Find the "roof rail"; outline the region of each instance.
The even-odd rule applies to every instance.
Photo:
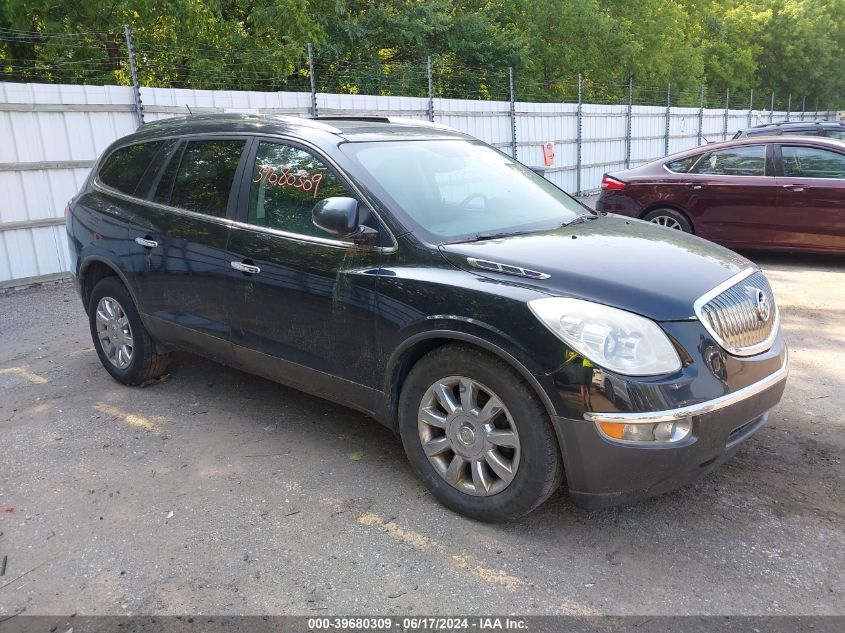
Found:
[[[319,115],[312,120],[325,120],[329,121],[333,120],[342,121],[354,121],[377,122],[389,123],[390,119],[386,116],[372,115]]]

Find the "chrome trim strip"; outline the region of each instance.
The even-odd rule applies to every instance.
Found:
[[[769,335],[764,341],[751,346],[738,348],[729,344],[715,331],[711,327],[707,319],[703,318],[702,308],[712,299],[757,272],[763,272],[756,268],[747,268],[706,293],[694,302],[694,311],[697,318],[708,332],[721,347],[734,356],[747,357],[767,351],[774,341],[779,331],[779,308],[775,300],[774,305],[773,325]]]
[[[590,412],[584,413],[584,419],[593,422],[640,423],[654,423],[675,421],[683,418],[701,416],[727,407],[754,396],[786,379],[789,371],[789,361],[787,352],[782,367],[775,372],[762,380],[738,390],[715,399],[704,402],[675,409],[653,412],[640,412],[634,413],[626,412],[612,413]]]

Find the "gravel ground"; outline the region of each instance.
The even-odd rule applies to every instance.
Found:
[[[580,614],[845,614],[845,469],[842,460],[845,437],[845,327],[845,259],[770,255],[757,258],[774,284],[792,354],[792,371],[784,400],[731,462],[691,487],[637,505],[589,514],[573,507],[562,490],[530,517],[502,526],[481,525],[440,507],[411,474],[397,437],[361,414],[186,354],[175,354],[169,380],[142,389],[121,387],[99,366],[79,301],[68,283],[0,294],[0,558],[9,557],[0,581],[0,614],[179,614],[344,614],[355,613]]]

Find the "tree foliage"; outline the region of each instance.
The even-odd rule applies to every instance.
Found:
[[[780,104],[787,94],[836,108],[845,96],[845,77],[839,70],[845,54],[845,0],[544,0],[266,0],[3,0],[0,4],[0,77],[14,81],[48,81],[127,84],[129,77],[123,24],[131,25],[142,83],[153,86],[273,90],[307,90],[310,82],[306,44],[313,43],[320,91],[421,95],[427,92],[426,60],[432,57],[436,95],[475,98],[507,98],[507,67],[513,67],[519,99],[565,100],[574,98],[580,72],[587,99],[623,100],[629,75],[634,78],[638,102],[664,103],[667,83],[672,85],[673,103],[697,104],[702,83],[708,94],[723,101],[728,90],[743,106],[751,88],[759,95],[778,94]]]

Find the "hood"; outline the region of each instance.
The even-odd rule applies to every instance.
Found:
[[[742,270],[755,265],[743,257],[727,249],[700,238],[645,222],[613,215],[605,215],[596,219],[551,231],[491,240],[443,245],[441,251],[451,263],[463,269],[489,278],[530,287],[552,295],[577,297],[620,308],[658,320],[687,320],[694,316],[693,304],[699,297]],[[469,264],[467,257],[535,271],[548,278],[536,279],[481,269]]]

